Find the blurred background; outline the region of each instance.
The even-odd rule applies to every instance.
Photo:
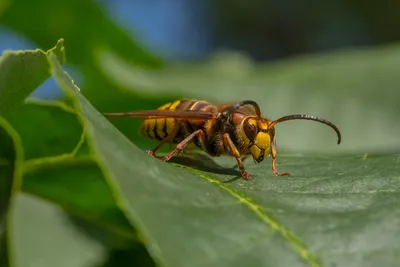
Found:
[[[50,49],[63,37],[68,61],[64,66],[89,101],[101,112],[117,112],[156,108],[168,101],[185,98],[205,99],[214,103],[231,102],[249,99],[259,102],[264,115],[273,119],[293,113],[308,113],[328,119],[338,125],[343,134],[343,143],[337,147],[335,133],[325,126],[305,121],[290,122],[277,126],[277,140],[280,153],[309,153],[352,154],[361,159],[365,153],[384,154],[399,152],[400,80],[400,0],[369,1],[351,0],[300,1],[290,0],[169,0],[128,1],[124,0],[70,0],[66,1],[42,0],[0,0],[0,50],[13,49]],[[137,245],[122,249],[117,246],[109,250],[105,260],[90,256],[91,251],[76,246],[73,234],[66,250],[77,258],[78,251],[87,253],[83,256],[100,263],[96,266],[122,266],[127,261],[140,263],[144,266],[154,266],[143,246]],[[145,139],[138,134],[140,119],[122,118],[111,122],[138,146],[144,149],[155,146],[155,142]],[[65,97],[51,77],[31,97],[45,99],[61,99]],[[32,220],[37,214],[34,208],[28,206],[21,214],[26,222],[34,224],[45,233],[51,232],[46,225]],[[55,235],[44,234],[40,242],[53,244]],[[35,234],[30,243],[25,240],[29,251],[38,245]],[[58,263],[58,253],[47,253]],[[63,227],[58,233],[66,233]]]
[[[307,1],[300,3],[294,1],[250,0],[252,1],[224,0],[209,1],[185,0],[163,1],[159,0],[145,1],[128,1],[120,0],[110,1],[84,1],[87,7],[94,5],[106,16],[109,23],[118,27],[154,55],[170,62],[179,61],[200,60],[219,50],[237,50],[244,51],[254,59],[260,61],[267,61],[300,54],[320,52],[341,48],[363,46],[371,46],[400,40],[400,33],[396,30],[400,25],[398,14],[400,6],[398,1],[388,0],[375,4],[363,5],[363,1]],[[11,26],[6,10],[19,3],[3,0],[2,14],[5,16],[1,31],[1,49],[31,49],[40,45],[40,41],[31,39]],[[71,20],[80,14],[71,14],[68,9],[64,9],[64,4],[60,3],[46,12],[56,12],[60,15],[54,23],[61,20],[63,24],[75,24]],[[21,0],[25,8],[35,12],[39,17],[41,4],[37,6]],[[90,29],[83,24],[81,30],[101,33],[101,28]],[[51,26],[60,36],[64,34],[62,30],[55,26]],[[74,13],[84,14],[84,12],[76,10]],[[80,1],[76,1],[75,6],[79,7]],[[96,24],[96,20],[89,23]],[[45,27],[40,31],[46,31]],[[89,17],[86,19],[97,19]]]
[[[397,117],[400,113],[398,106],[398,68],[400,64],[400,50],[396,42],[400,39],[399,1],[389,0],[367,3],[357,0],[335,1],[253,0],[249,1],[223,0],[124,1],[84,0],[59,1],[41,0],[33,2],[20,0],[2,0],[0,6],[0,49],[51,49],[59,38],[64,38],[67,55],[66,69],[82,89],[85,95],[101,112],[112,112],[155,108],[167,101],[177,98],[193,98],[209,100],[215,103],[254,99],[261,105],[265,116],[274,118],[292,113],[311,113],[328,119],[338,124],[344,135],[342,146],[336,146],[333,132],[319,125],[307,122],[292,122],[279,126],[278,135],[283,151],[346,153],[378,153],[399,151]],[[124,134],[144,148],[155,144],[137,135],[139,120],[123,119],[112,121]],[[32,96],[46,99],[59,98],[61,92],[50,78]]]
[[[344,132],[344,144],[340,150],[333,142],[334,135],[318,125],[301,122],[291,122],[294,126],[282,125],[283,149],[317,152],[378,152],[392,150],[399,145],[392,125],[398,110],[397,99],[392,97],[397,91],[397,69],[399,65],[399,52],[395,43],[400,39],[399,25],[400,2],[389,0],[383,2],[366,4],[361,1],[290,1],[254,0],[250,1],[224,0],[207,1],[189,0],[162,1],[158,0],[142,1],[47,1],[2,0],[0,7],[0,49],[51,49],[59,38],[64,38],[67,54],[66,68],[91,102],[101,111],[109,112],[155,108],[167,101],[177,98],[192,98],[205,99],[216,103],[242,100],[248,98],[258,101],[262,107],[265,115],[273,118],[291,113],[310,113],[327,118],[339,124]],[[154,144],[137,135],[138,122],[131,119],[122,119],[114,122],[127,136],[143,147]],[[59,98],[61,94],[51,77],[32,96],[46,99]],[[373,120],[374,130],[365,122]]]

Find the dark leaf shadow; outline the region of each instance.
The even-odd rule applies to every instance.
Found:
[[[196,169],[202,171],[217,174],[236,176],[228,180],[224,181],[224,183],[231,182],[241,178],[241,173],[237,170],[237,166],[234,166],[231,168],[224,167],[218,164],[210,157],[204,154],[198,153],[193,153],[188,154],[184,154],[175,156],[170,159],[169,162],[178,164]]]
[[[109,249],[106,260],[102,264],[96,267],[113,267],[134,266],[138,266],[155,267],[156,265],[143,244],[137,243],[128,248],[122,249]]]

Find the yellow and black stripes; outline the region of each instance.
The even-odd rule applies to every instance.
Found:
[[[179,127],[176,133],[167,143],[178,144],[191,134],[199,129],[203,130],[201,134],[193,138],[193,144],[213,156],[217,156],[224,152],[223,139],[220,132],[221,128],[221,122],[217,120],[199,120],[172,118],[152,118],[148,119],[145,119],[142,125],[142,134],[154,140],[162,141],[173,133],[175,128]],[[202,100],[178,100],[166,104],[158,108],[158,110],[194,111],[218,112],[218,107]],[[238,127],[234,127],[228,130],[234,144],[242,146],[243,140],[241,140],[241,131],[236,131]],[[234,118],[237,116],[246,116],[243,114],[237,114]]]
[[[178,120],[173,118],[157,118],[155,119],[145,119],[143,123],[141,128],[141,132],[143,135],[152,139],[161,141],[171,134],[176,126],[177,126]],[[173,102],[168,103],[158,108],[158,110],[175,110],[210,111],[216,107],[205,101],[187,100],[178,100]],[[186,131],[182,126],[173,141],[176,143],[180,141],[187,136],[187,135],[191,133]],[[190,131],[198,130],[204,122],[202,121],[194,121],[188,120],[190,127]]]
[[[167,137],[169,133],[171,133],[173,130],[175,120],[174,119],[164,118],[158,118],[156,119],[148,119],[144,120],[144,121],[141,128],[141,133],[145,136],[155,140],[159,140],[160,141]],[[158,110],[168,110],[172,108],[173,109],[178,105],[180,101],[176,101],[174,102],[168,103],[158,108]]]

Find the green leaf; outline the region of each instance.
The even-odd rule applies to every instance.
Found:
[[[137,39],[135,34],[129,33],[109,16],[108,12],[102,8],[102,5],[95,1],[87,1],[75,0],[59,2],[50,0],[43,0],[35,1],[35,12],[31,11],[23,0],[13,0],[0,18],[0,24],[25,37],[40,47],[47,47],[61,36],[66,40],[65,44],[68,48],[68,65],[82,75],[84,83],[80,85],[83,93],[97,109],[104,111],[113,111],[117,108],[128,110],[153,108],[162,104],[166,101],[165,97],[160,98],[148,97],[141,94],[133,94],[119,87],[114,81],[110,80],[101,72],[96,55],[99,51],[108,50],[141,67],[153,69],[163,65],[162,60],[144,47],[140,40],[140,35]],[[117,120],[113,122],[132,140],[139,140],[139,144],[143,147],[152,146],[153,142],[147,140],[139,135],[137,130],[138,122],[126,120]],[[49,21],[55,22],[49,26]]]
[[[106,47],[111,48],[120,55],[137,63],[146,66],[160,66],[160,60],[155,57],[143,48],[141,44],[131,38],[125,30],[121,27],[111,18],[107,14],[97,2],[93,1],[88,1],[74,0],[62,2],[56,2],[49,0],[39,0],[35,2],[35,9],[36,13],[26,6],[26,2],[22,0],[13,0],[0,18],[0,23],[27,37],[41,47],[46,47],[62,36],[68,41],[68,62],[83,69],[86,75],[89,75],[87,67],[93,67],[93,49],[100,47]],[[49,21],[56,22],[49,29]],[[95,75],[92,68],[91,74]]]
[[[256,177],[250,182],[240,180],[227,184],[233,190],[245,195],[248,200],[262,209],[266,209],[283,225],[295,233],[320,260],[322,266],[396,266],[399,259],[397,241],[400,236],[398,225],[400,218],[399,199],[398,195],[400,191],[400,159],[400,155],[356,157],[352,156],[335,157],[285,155],[278,158],[278,169],[282,172],[290,172],[293,177],[275,177],[270,174],[270,163],[254,165],[250,162],[245,162],[248,171]],[[224,181],[228,180],[227,175],[219,174],[227,171],[232,165],[232,159],[217,159],[218,171],[209,172],[211,166],[196,165],[197,170],[185,168],[198,175]]]
[[[272,236],[262,242],[254,253],[248,253],[241,259],[254,266],[274,262],[276,267],[282,264],[301,264],[308,263],[317,267],[317,260],[294,235],[283,227],[276,229],[277,222],[254,208],[249,202],[242,206],[243,197],[223,187],[212,185],[218,181],[199,177],[148,157],[125,138],[79,94],[79,90],[62,70],[55,57],[52,55],[53,74],[62,88],[76,97],[78,108],[82,113],[87,128],[91,146],[110,182],[118,196],[118,201],[125,207],[127,216],[141,233],[151,255],[160,263],[170,266],[204,265],[204,258],[209,266],[229,266],[234,262],[240,263],[236,257],[218,256],[225,250],[232,254],[243,253],[243,249],[257,241],[259,236]],[[243,225],[249,225],[251,230],[247,231],[243,229]],[[224,203],[222,210],[214,203]],[[261,258],[259,252],[266,251]],[[236,234],[230,238],[231,232]]]
[[[0,116],[0,199],[1,197],[0,206],[0,266],[8,267],[12,265],[13,258],[8,255],[9,252],[8,227],[10,225],[8,220],[10,207],[12,205],[14,194],[19,189],[21,182],[21,176],[23,156],[23,152],[20,139],[18,134],[4,118]]]
[[[49,54],[53,74],[60,86],[75,99],[77,111],[81,114],[88,131],[89,147],[107,178],[119,203],[141,236],[150,253],[159,265],[166,266],[352,266],[397,266],[399,259],[399,249],[397,245],[400,234],[398,227],[400,215],[398,192],[400,188],[400,157],[396,155],[383,157],[325,156],[278,155],[278,170],[292,172],[292,177],[275,177],[272,173],[269,162],[256,165],[246,161],[245,166],[255,177],[250,181],[238,180],[227,183],[239,173],[232,173],[233,158],[222,158],[211,162],[193,159],[186,163],[176,157],[174,166],[149,157],[121,134],[80,94],[79,89],[62,69],[54,56]]]
[[[67,218],[61,209],[47,202],[20,192],[16,197],[10,221],[10,235],[12,239],[13,251],[15,259],[15,267],[35,266],[48,267],[58,266],[63,267],[78,266],[76,267],[95,266],[103,261],[104,249],[100,244],[88,238],[78,231],[68,222]]]
[[[146,102],[140,95],[136,97],[128,96],[120,93],[121,97],[116,99],[112,97],[113,92],[117,89],[114,83],[110,82],[99,70],[98,63],[94,56],[97,50],[108,48],[122,57],[143,67],[150,68],[159,68],[162,63],[161,60],[145,49],[141,43],[130,35],[127,31],[118,25],[96,1],[86,1],[76,0],[57,2],[50,0],[41,0],[35,1],[35,12],[28,8],[24,0],[13,0],[0,18],[0,24],[26,37],[40,47],[47,47],[62,36],[67,41],[68,51],[68,64],[81,73],[85,82],[82,88],[85,95],[96,105],[102,105],[112,100],[115,105],[119,105],[122,99],[127,104],[143,106]],[[49,21],[54,22],[50,26]]]
[[[282,123],[276,127],[278,147],[283,151],[307,153],[313,152],[342,154],[347,153],[386,153],[386,151],[400,151],[400,140],[398,136],[400,124],[396,123],[400,114],[400,107],[397,102],[400,97],[398,67],[400,63],[400,45],[396,45],[379,47],[355,51],[344,51],[298,57],[269,63],[255,63],[243,55],[231,54],[222,54],[204,63],[174,65],[159,71],[141,69],[123,58],[106,51],[98,55],[102,68],[102,73],[124,88],[129,88],[136,94],[161,97],[179,95],[180,98],[188,98],[203,99],[214,103],[235,102],[247,99],[252,99],[259,103],[263,115],[272,119],[276,119],[282,116],[295,113],[308,113],[330,120],[338,126],[343,135],[343,141],[340,146],[336,145],[334,132],[329,128],[316,123],[300,121]],[[122,107],[113,112],[128,111]]]
[[[23,105],[9,116],[10,121],[20,133],[27,160],[24,165],[24,183],[22,189],[25,192],[49,201],[54,204],[61,207],[70,215],[72,220],[92,236],[112,247],[121,247],[136,241],[136,234],[122,212],[117,206],[100,170],[92,159],[84,143],[86,136],[74,110],[61,102],[29,101]]]
[[[25,165],[24,182],[22,188],[24,192],[47,200],[63,209],[64,211],[73,216],[73,220],[80,224],[87,231],[95,231],[92,236],[111,246],[125,246],[136,241],[136,234],[122,212],[117,206],[111,191],[104,178],[102,173],[92,158],[86,156],[79,158],[65,158],[59,157],[28,161]]]
[[[0,59],[0,116],[10,112],[11,109],[14,108],[20,104],[41,84],[50,77],[49,67],[46,56],[49,52],[54,52],[57,56],[62,65],[65,60],[65,53],[63,45],[63,39],[60,39],[55,47],[45,52],[39,49],[33,50],[11,51],[4,51]]]
[[[35,159],[44,157],[61,156],[67,156],[73,154],[81,146],[84,139],[84,132],[75,112],[73,109],[60,102],[29,101],[25,103],[6,118],[20,134],[24,148],[26,160]]]
[[[136,242],[136,234],[132,227],[116,204],[108,186],[105,182],[102,174],[95,163],[87,157],[89,153],[84,153],[85,132],[76,116],[75,110],[60,102],[29,101],[7,112],[7,118],[21,137],[25,152],[24,177],[23,191],[46,201],[43,206],[31,207],[39,214],[43,213],[44,217],[49,216],[46,211],[40,209],[54,204],[67,212],[65,221],[69,220],[83,233],[101,242],[109,248],[124,248],[129,247]],[[45,79],[49,77],[48,62],[45,53],[37,49],[34,59],[28,50],[9,54],[13,57],[17,55],[19,57],[4,61],[2,66],[6,69],[21,68],[21,66],[15,65],[22,58],[29,75],[23,78],[24,82],[19,84],[25,89],[30,89],[29,93]],[[35,231],[23,237],[24,241],[15,242],[9,247],[4,233],[1,237],[3,259],[8,261],[8,253],[11,258],[17,258],[18,264],[27,265],[23,262],[35,261],[29,253],[22,244],[34,242]],[[6,98],[7,104],[15,100],[15,106],[21,103],[28,94],[26,90],[26,95],[19,94],[16,99]],[[2,168],[11,167],[12,158],[6,157],[1,157]],[[64,50],[61,39],[54,51],[64,57]],[[11,96],[15,87],[5,86],[3,91],[5,96]],[[38,253],[39,257],[51,243],[44,242],[42,251]],[[30,225],[21,223],[17,231],[22,231]],[[9,152],[5,144],[1,144],[1,153]],[[1,206],[8,204],[8,195],[4,194],[5,199],[1,202]],[[70,254],[58,253],[58,258],[63,260],[64,255],[71,258]],[[86,156],[86,158],[73,159],[77,154]],[[16,240],[15,232],[10,234],[12,241]],[[25,209],[25,204],[21,204],[16,209]],[[2,183],[13,181],[1,179]],[[18,220],[9,224],[13,225],[18,224]],[[1,175],[10,173],[2,170]],[[44,63],[36,59],[43,59],[44,54]],[[47,70],[40,74],[40,69]],[[22,254],[15,255],[15,250]],[[64,244],[64,240],[60,240],[60,244]],[[2,142],[8,140],[2,137]],[[94,189],[97,195],[91,193]],[[32,74],[31,67],[35,67]],[[1,228],[5,225],[2,221]]]

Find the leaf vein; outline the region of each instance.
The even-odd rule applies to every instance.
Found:
[[[245,196],[236,190],[232,188],[227,186],[222,182],[211,176],[201,171],[184,166],[180,165],[176,165],[193,173],[201,177],[209,182],[218,186],[222,189],[226,191],[231,195],[236,198],[242,203],[246,206],[252,211],[264,222],[270,227],[275,230],[279,232],[287,241],[299,255],[299,256],[305,260],[308,265],[315,267],[320,267],[321,265],[319,261],[316,256],[311,253],[307,248],[303,242],[297,235],[286,228],[283,224],[279,223],[276,219],[269,215],[263,207],[259,205],[249,198]]]

